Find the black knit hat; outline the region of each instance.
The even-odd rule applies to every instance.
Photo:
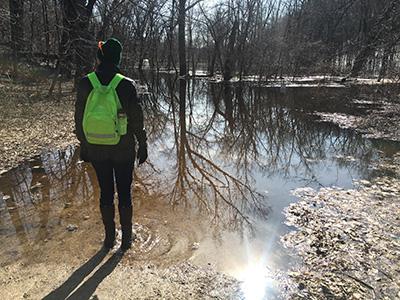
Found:
[[[115,38],[111,38],[106,41],[107,42],[99,41],[97,55],[98,59],[102,62],[108,62],[113,64],[119,67],[120,61],[121,63],[122,46],[120,42],[116,39]]]

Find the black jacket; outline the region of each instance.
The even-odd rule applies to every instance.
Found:
[[[123,109],[127,114],[128,122],[127,134],[121,137],[120,142],[116,145],[94,145],[87,143],[83,130],[82,123],[84,111],[87,99],[93,88],[87,76],[85,76],[79,83],[77,91],[77,97],[75,105],[75,125],[77,137],[81,144],[81,158],[87,161],[101,161],[110,159],[114,161],[133,161],[135,158],[135,136],[140,146],[146,146],[146,133],[144,129],[143,118],[143,112],[140,101],[137,96],[133,80],[127,77],[120,82],[116,90]],[[96,74],[102,84],[107,86],[116,73],[120,72],[116,66],[102,63],[97,67]]]

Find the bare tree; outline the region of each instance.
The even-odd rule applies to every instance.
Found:
[[[62,0],[63,30],[59,52],[61,71],[63,73],[69,73],[73,68],[75,71],[75,79],[77,80],[81,78],[86,71],[87,73],[93,62],[93,39],[92,35],[89,31],[89,22],[93,12],[93,8],[96,0],[91,0],[87,1],[81,0]],[[73,62],[73,67],[69,64]]]

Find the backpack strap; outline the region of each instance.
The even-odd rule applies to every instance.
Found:
[[[120,82],[124,79],[124,76],[122,74],[118,73],[117,73],[111,81],[108,86],[114,89],[115,90]]]
[[[115,92],[116,97],[116,101],[118,110],[122,109],[122,106],[119,98],[116,92],[116,89],[119,84],[124,78],[124,76],[122,74],[118,73],[116,73],[114,77],[109,84],[108,87],[112,88]]]
[[[102,85],[99,80],[95,72],[92,72],[88,74],[88,77],[93,87],[94,88],[98,88],[102,86]]]
[[[92,72],[88,74],[88,77],[93,87],[93,88],[97,88],[103,86],[99,80],[95,72]],[[116,89],[118,85],[124,78],[123,74],[117,73],[108,85],[110,87],[114,89]]]

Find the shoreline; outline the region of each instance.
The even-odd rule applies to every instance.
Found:
[[[297,299],[324,299],[329,296],[335,299],[394,299],[400,297],[400,276],[398,271],[400,267],[400,245],[398,239],[400,235],[400,182],[399,178],[378,177],[372,181],[360,180],[357,188],[347,190],[333,187],[319,189],[303,188],[293,191],[300,201],[287,207],[284,213],[286,217],[288,225],[293,226],[297,229],[282,237],[281,241],[286,247],[301,257],[303,263],[288,274],[297,284]],[[399,171],[398,164],[395,168]]]

